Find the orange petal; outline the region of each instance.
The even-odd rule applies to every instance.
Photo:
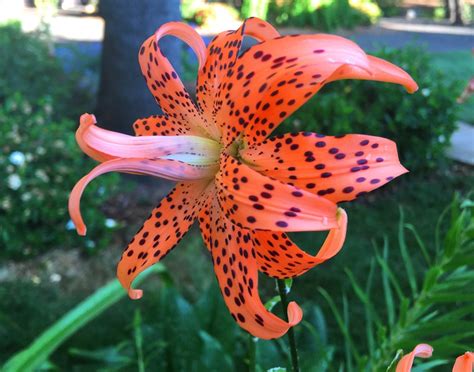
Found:
[[[280,337],[286,333],[289,328],[299,323],[302,318],[302,309],[294,302],[290,303],[287,310],[289,322],[286,322],[267,310],[262,303],[258,291],[258,273],[256,257],[251,237],[253,231],[242,229],[231,223],[220,210],[218,203],[214,198],[206,219],[208,223],[200,223],[203,239],[211,252],[216,276],[225,302],[232,316],[241,327],[254,336],[264,339],[271,339]]]
[[[393,141],[379,137],[355,134],[342,136],[325,136],[307,132],[287,134],[271,138],[258,145],[254,145],[247,149],[241,150],[240,154],[244,162],[257,171],[265,175],[296,186],[321,196],[336,203],[351,200],[364,193],[374,190],[407,171],[399,162],[396,145]]]
[[[474,357],[474,353],[470,352],[466,352],[466,353],[462,355],[457,358],[453,367],[452,372],[472,372],[473,370]]]
[[[368,55],[369,65],[368,69],[361,69],[354,65],[345,65],[338,69],[327,81],[328,82],[344,79],[351,79],[368,80],[392,83],[403,85],[409,93],[413,93],[418,90],[418,86],[416,83],[407,72],[395,65],[387,61],[374,56]]]
[[[84,120],[77,131],[76,137],[79,144],[87,154],[89,151],[96,159],[100,159],[96,154],[106,157],[106,159],[123,158],[145,158],[149,159],[164,158],[171,158],[184,161],[191,158],[200,160],[200,162],[214,163],[218,159],[221,147],[217,142],[205,137],[191,135],[173,136],[143,136],[137,137],[124,134],[103,129],[93,124],[91,119],[89,120]],[[88,114],[84,114],[80,119],[84,118]]]
[[[158,45],[160,39],[165,36],[169,35],[177,37],[193,48],[197,55],[200,64],[204,63],[205,53],[205,45],[200,36],[189,26],[180,22],[170,22],[161,26],[154,35],[150,36],[142,45],[139,52],[139,61],[142,73],[149,88],[155,99],[165,113],[172,118],[182,123],[186,122],[192,130],[190,134],[203,134],[204,121],[170,62],[163,54]]]
[[[412,352],[404,356],[398,363],[396,368],[396,372],[410,372],[414,361],[414,357],[428,358],[432,356],[433,349],[430,345],[426,344],[418,344],[413,350]]]
[[[235,31],[227,31],[219,34],[212,40],[207,49],[207,58],[205,63],[198,73],[197,86],[196,91],[198,104],[211,128],[209,130],[212,134],[213,138],[220,139],[221,132],[219,127],[215,122],[215,118],[221,104],[217,97],[217,93],[221,89],[226,89],[226,86],[221,86],[221,82],[228,73],[229,69],[236,63],[244,35],[251,36],[261,41],[278,37],[279,33],[268,23],[257,18],[250,18],[245,20],[241,27]]]
[[[336,213],[337,209],[336,205],[330,201],[301,189],[262,175],[229,155],[221,154],[220,169],[216,177],[216,184],[219,203],[227,218],[234,223],[245,228],[278,231],[307,231],[326,230],[337,227]]]
[[[293,242],[289,238],[285,233],[269,231],[255,231],[252,238],[257,254],[257,261],[259,266],[259,270],[272,277],[281,279],[299,276],[315,266],[320,264],[336,255],[342,247],[345,240],[347,228],[347,215],[343,209],[339,208],[337,220],[339,224],[337,228],[331,229],[323,245],[315,256],[309,254],[302,250]]]
[[[370,58],[352,41],[333,35],[320,34],[316,35],[301,35],[285,36],[263,42],[252,47],[239,58],[229,72],[222,84],[225,88],[216,99],[223,104],[219,109],[216,120],[226,126],[223,135],[224,144],[231,143],[244,129],[246,143],[252,144],[260,141],[268,136],[282,121],[303,104],[323,86],[326,82],[343,78],[357,77],[354,71],[362,71],[366,74],[359,73],[358,77],[408,84],[406,77],[400,78],[400,69],[388,63],[382,64]]]
[[[182,135],[189,135],[193,134],[193,128],[185,121],[179,121],[176,119],[169,117],[165,115],[154,115],[149,117],[136,120],[133,125],[133,129],[136,136],[159,136]]]
[[[82,151],[86,154],[93,159],[97,161],[102,162],[114,159],[114,157],[110,155],[104,153],[96,149],[91,148],[84,140],[84,134],[90,127],[94,126],[97,122],[95,116],[91,114],[86,113],[82,115],[81,114],[79,126],[76,132],[75,137],[78,144]]]
[[[77,182],[70,194],[68,207],[70,216],[75,225],[79,235],[86,235],[86,227],[83,221],[80,211],[80,200],[85,189],[90,182],[95,178],[105,173],[116,171],[117,172],[144,174],[176,181],[205,179],[208,184],[209,180],[216,171],[215,166],[194,166],[173,160],[161,159],[152,160],[146,159],[116,159],[102,163],[96,167],[89,173]]]
[[[144,270],[164,258],[180,241],[193,223],[197,214],[205,204],[208,198],[209,181],[179,183],[161,202],[153,211],[124,251],[118,264],[117,271],[118,278],[123,287],[128,291],[130,298],[137,299],[143,295],[141,290],[131,288],[133,280]]]

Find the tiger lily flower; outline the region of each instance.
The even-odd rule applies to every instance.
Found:
[[[114,171],[151,175],[177,181],[176,187],[158,204],[123,253],[117,269],[118,278],[133,300],[142,297],[142,290],[132,289],[132,282],[140,272],[164,258],[177,244],[197,218],[205,242],[211,254],[216,276],[227,307],[238,324],[253,335],[264,339],[279,338],[302,319],[302,311],[294,301],[288,305],[288,323],[266,310],[258,295],[258,271],[279,279],[298,276],[335,255],[342,247],[346,235],[347,215],[336,203],[351,200],[382,185],[407,171],[399,163],[395,144],[391,140],[358,134],[334,137],[302,132],[267,138],[278,125],[326,84],[334,80],[354,78],[403,84],[410,93],[418,87],[407,73],[386,61],[367,55],[353,42],[338,36],[321,34],[281,36],[269,23],[250,17],[238,30],[219,33],[207,47],[199,35],[188,25],[175,22],[164,24],[139,49],[139,61],[145,81],[164,114],[137,120],[133,125],[136,137],[104,130],[96,126],[95,118],[88,114],[82,116],[76,139],[84,152],[101,163],[77,183],[70,196],[69,211],[79,233],[85,234],[85,226],[80,215],[79,202],[83,190],[92,179],[103,173]],[[193,48],[199,62],[195,105],[169,61],[160,51],[159,40],[168,34],[177,37]],[[295,231],[330,231],[318,254],[311,255],[298,248],[285,233]],[[243,36],[250,36],[261,42],[240,54]]]
[[[396,372],[410,372],[413,365],[414,359],[416,357],[428,358],[432,356],[433,349],[430,345],[426,344],[418,344],[413,350],[413,351],[406,355],[399,361],[397,365]],[[452,370],[452,372],[472,372],[473,368],[474,358],[474,353],[470,352],[466,352],[466,353],[456,358],[456,360]]]

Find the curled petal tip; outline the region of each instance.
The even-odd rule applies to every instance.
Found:
[[[96,124],[97,122],[95,115],[87,113],[85,113],[81,115],[80,119],[80,123],[81,127],[83,125],[87,126]]]
[[[289,303],[287,310],[288,320],[288,322],[290,326],[294,326],[298,324],[302,319],[303,315],[303,311],[297,303],[293,301]]]
[[[417,83],[412,79],[406,84],[405,83],[405,88],[408,93],[412,94],[418,91],[419,87]]]
[[[78,226],[76,229],[78,235],[82,236],[86,236],[87,232],[87,230],[86,226],[82,225],[83,226]]]
[[[140,299],[143,295],[143,291],[139,289],[129,289],[128,294],[130,299],[135,300],[136,300]]]

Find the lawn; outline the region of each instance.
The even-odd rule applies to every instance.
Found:
[[[441,69],[448,73],[451,78],[464,82],[463,88],[470,79],[474,77],[474,55],[468,51],[457,51],[453,52],[433,53],[433,63]],[[459,119],[468,123],[474,124],[474,96],[471,96],[466,102],[461,105],[460,115]]]

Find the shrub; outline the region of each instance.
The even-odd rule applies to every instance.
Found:
[[[181,13],[184,19],[195,23],[206,28],[212,29],[216,27],[221,27],[218,25],[227,25],[234,22],[239,19],[239,12],[233,7],[227,4],[221,3],[207,3],[204,1],[196,1],[186,0],[181,3]]]
[[[93,168],[93,162],[83,157],[74,137],[74,123],[68,120],[54,121],[54,102],[49,98],[39,99],[33,103],[19,94],[15,94],[0,105],[0,180],[0,256],[17,257],[28,256],[43,252],[52,247],[69,247],[75,245],[85,245],[92,252],[106,245],[111,234],[105,233],[106,229],[115,227],[115,221],[106,219],[99,211],[99,207],[114,188],[118,177],[114,175],[104,176],[100,187],[96,184],[92,183],[82,202],[84,215],[90,226],[87,239],[77,237],[69,220],[67,206],[69,193],[77,180],[86,170]]]
[[[314,131],[326,134],[366,133],[390,138],[397,143],[402,163],[412,170],[424,170],[436,168],[445,161],[444,153],[449,145],[451,136],[456,127],[455,122],[458,109],[455,101],[458,83],[449,79],[447,75],[433,66],[427,53],[414,46],[399,50],[387,49],[379,51],[376,55],[402,67],[411,74],[420,87],[419,91],[409,97],[401,86],[390,84],[352,80],[331,83],[286,121],[296,129]]]
[[[60,61],[56,58],[54,48],[47,33],[41,32],[28,34],[22,32],[19,22],[0,25],[0,49],[2,53],[0,60],[0,105],[9,96],[17,92],[21,93],[30,102],[46,95],[50,96],[54,104],[56,118],[67,116],[76,117],[84,111],[84,107],[93,100],[92,96],[93,89],[89,89],[90,85],[83,77],[84,73],[70,69],[66,72],[61,65]]]
[[[374,22],[380,17],[381,13],[380,8],[371,0],[281,0],[271,2],[269,9],[269,15],[278,24],[300,27],[310,26],[320,30],[328,31],[343,28],[350,29],[360,25],[367,25]]]

